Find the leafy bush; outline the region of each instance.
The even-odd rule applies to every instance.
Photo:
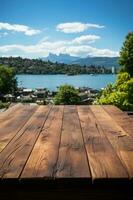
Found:
[[[130,73],[129,75],[126,71],[125,73],[120,73],[118,76],[116,81],[114,85],[111,84],[106,87],[103,91],[101,91],[100,95],[99,99],[98,97],[94,103],[95,104],[112,104],[117,106],[123,110],[133,110],[133,78],[131,78]]]
[[[54,103],[58,105],[61,104],[67,105],[78,104],[80,103],[80,98],[78,94],[78,90],[73,87],[74,86],[68,85],[64,85],[60,86],[56,95],[54,99]]]
[[[9,102],[7,103],[3,103],[1,100],[0,103],[0,109],[7,108],[9,107],[10,103]]]
[[[15,90],[17,86],[17,82],[15,76],[15,72],[13,68],[9,68],[2,66],[0,66],[0,93],[2,94],[13,93]]]

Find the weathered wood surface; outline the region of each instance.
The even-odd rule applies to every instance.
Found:
[[[3,178],[17,178],[19,177],[24,166],[31,152],[39,134],[46,119],[50,108],[48,107],[46,107],[40,106],[32,116],[28,122],[23,127],[15,136],[3,151],[1,152],[0,157],[0,177]]]
[[[37,106],[28,106],[30,105],[24,106],[20,104],[17,105],[12,107],[6,111],[2,113],[0,113],[0,153],[8,143],[25,124],[31,116],[35,111],[37,108]]]
[[[56,106],[34,106],[18,104],[19,105],[14,106],[5,112],[0,113],[0,176],[1,180],[13,179],[17,180],[48,179],[58,180],[67,179],[78,179],[80,178],[94,181],[98,180],[119,180],[117,179],[129,180],[133,178],[133,119],[128,116],[117,108],[113,106]]]
[[[98,123],[98,122],[93,113],[92,113],[90,108],[85,106],[78,106],[78,111],[80,119],[86,148],[89,162],[92,176],[92,179],[106,178],[110,178],[119,177],[123,178],[127,177],[127,173],[125,171],[124,167],[121,162],[112,146],[105,135],[104,135],[102,130]]]
[[[131,114],[130,116],[126,113],[121,111],[121,110],[114,106],[109,105],[105,105],[103,106],[102,106],[105,110],[116,122],[117,123],[132,137],[133,137],[133,118]]]
[[[115,119],[110,116],[102,107],[96,106],[90,106],[92,110],[98,121],[98,122],[102,128],[104,134],[112,145],[119,158],[123,164],[123,167],[124,165],[126,171],[128,172],[129,178],[132,178],[133,176],[133,138],[129,136],[127,132],[118,124],[116,123]]]
[[[62,132],[60,146],[59,151],[59,155],[57,163],[57,167],[55,176],[58,178],[64,177],[68,178],[75,177],[80,178],[78,177],[88,178],[90,177],[90,173],[85,150],[84,145],[80,123],[77,112],[76,106],[65,106],[63,119]]]
[[[55,167],[58,156],[59,146],[60,141],[62,124],[63,112],[64,107],[62,106],[57,106],[53,108],[48,117],[46,123],[45,123],[38,139],[35,145],[32,153],[25,167],[21,176],[21,178],[28,178],[33,177],[31,178],[40,177],[47,177],[51,178],[54,172],[54,167]]]

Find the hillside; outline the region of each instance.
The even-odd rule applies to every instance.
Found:
[[[103,67],[104,66],[98,66],[98,67],[93,65],[87,66],[81,66],[77,64],[69,64],[57,63],[53,63],[49,61],[43,61],[40,59],[32,59],[17,57],[0,57],[0,65],[3,65],[7,67],[14,67],[16,71],[16,73],[21,74],[66,74],[70,75],[83,74],[87,74],[98,73],[96,74],[105,73],[111,73],[111,69]]]
[[[86,66],[90,65],[101,66],[107,67],[111,67],[113,66],[115,67],[119,67],[118,61],[118,57],[86,57],[88,58],[83,58],[76,60],[71,63],[76,64],[78,64],[83,66],[84,65],[88,65]]]
[[[119,67],[118,61],[118,57],[89,57],[89,56],[85,58],[80,58],[72,56],[71,56],[68,54],[58,54],[60,55],[52,54],[51,53],[46,57],[40,58],[44,61],[50,61],[56,63],[54,62],[69,64],[77,64],[82,66],[85,65],[89,66],[92,65],[99,66],[110,67],[114,66],[115,67]]]

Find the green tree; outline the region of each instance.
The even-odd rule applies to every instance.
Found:
[[[126,38],[121,49],[120,54],[119,64],[123,67],[122,70],[122,71],[127,72],[132,76],[133,76],[133,32],[130,32],[126,37]]]
[[[14,92],[17,87],[17,82],[15,76],[15,72],[13,68],[5,67],[4,66],[0,66],[0,92],[1,94],[14,93]]]
[[[102,90],[97,98],[94,103],[95,104],[112,104],[117,106],[123,110],[133,110],[133,32],[130,32],[126,37],[124,44],[123,42],[123,46],[121,49],[120,54],[119,63],[122,67],[122,68],[114,84],[112,85],[107,85],[107,87],[103,90]]]
[[[58,105],[61,104],[68,105],[79,104],[80,102],[80,97],[78,95],[78,90],[73,87],[74,86],[68,85],[64,85],[60,86],[56,95],[54,99],[54,103]]]
[[[61,63],[53,63],[49,61],[47,62],[43,61],[39,59],[32,59],[17,57],[0,57],[0,61],[1,65],[9,66],[14,68],[17,74],[23,74],[21,73],[32,74],[65,74],[69,75],[84,74],[99,73],[103,73],[103,71],[106,73],[111,73],[111,69],[103,66],[97,66],[93,65],[87,66],[81,66],[77,64],[69,64],[69,65]]]

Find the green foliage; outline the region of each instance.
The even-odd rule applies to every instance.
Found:
[[[13,93],[16,88],[17,83],[16,81],[15,74],[15,70],[14,72],[13,68],[9,68],[2,66],[0,66],[0,94],[2,94]]]
[[[17,57],[1,57],[0,59],[0,63],[3,65],[13,67],[15,68],[17,74],[66,74],[70,75],[83,74],[89,74],[96,73],[100,74],[104,72],[105,73],[111,73],[111,69],[110,68],[106,68],[102,66],[97,66],[93,65],[87,66],[86,65],[82,66],[74,64],[69,65],[61,63],[53,63],[49,61],[47,62],[43,61],[40,59],[32,59]]]
[[[7,109],[9,107],[10,103],[9,102],[5,103],[4,101],[4,104],[1,100],[0,103],[0,109],[6,108]]]
[[[115,105],[124,110],[133,110],[133,31],[126,36],[126,39],[120,52],[120,55],[119,64],[122,65],[121,73],[118,76],[116,81],[114,85],[108,85],[104,90],[100,92],[99,96],[94,103],[95,104],[111,104]]]
[[[130,80],[131,76],[130,78],[130,74],[126,73],[119,73],[116,80],[116,85],[117,87],[121,85],[127,81]]]
[[[70,105],[79,104],[80,102],[80,97],[78,95],[78,90],[73,87],[74,86],[68,85],[63,85],[61,86],[60,86],[58,91],[54,99],[54,103],[57,105],[62,104],[66,105]]]
[[[98,97],[94,103],[95,104],[112,104],[117,106],[123,110],[133,110],[133,78],[126,72],[124,73],[120,73],[118,76],[116,81],[114,85],[109,85],[100,93],[100,97]]]
[[[123,47],[121,48],[120,55],[119,64],[124,67],[122,69],[121,71],[125,72],[123,71],[128,72],[133,78],[133,32],[130,32],[126,37],[124,44],[123,42]]]

